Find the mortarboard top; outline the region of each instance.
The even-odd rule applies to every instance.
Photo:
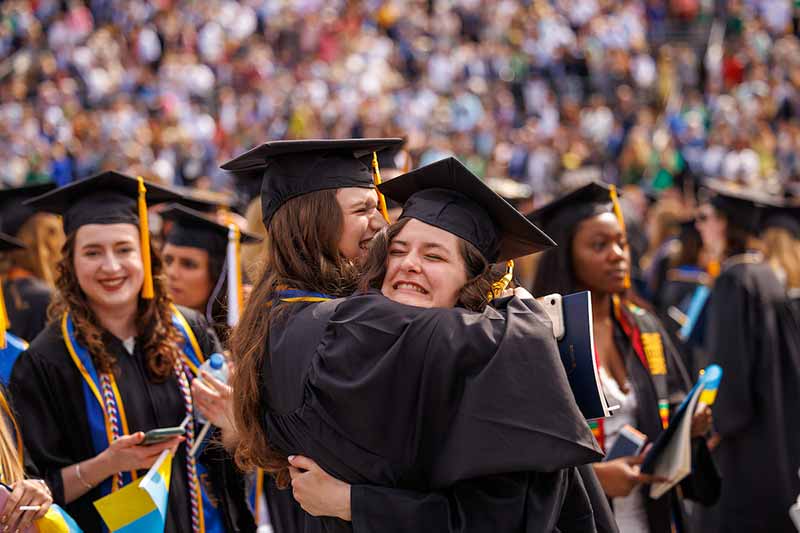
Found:
[[[573,212],[579,209],[587,211],[586,218],[604,211],[611,211],[610,206],[612,202],[610,186],[604,183],[593,181],[539,208],[528,215],[528,219],[541,226],[546,227],[565,210]],[[599,209],[591,209],[595,207]]]
[[[190,187],[176,186],[170,188],[182,196],[176,202],[193,210],[208,213],[213,213],[220,209],[230,210],[234,205],[236,201],[234,195],[216,191],[202,190]]]
[[[454,158],[450,157],[425,166],[381,184],[378,189],[387,197],[404,204],[401,218],[408,217],[416,219],[449,232],[476,246],[489,263],[493,263],[527,255],[555,246],[554,242],[543,232],[512,206],[493,191],[480,179]]]
[[[92,224],[130,223],[139,226],[138,205],[139,181],[135,178],[112,171],[107,171],[67,185],[28,200],[25,204],[39,211],[46,211],[62,215],[65,234],[71,234],[83,225]],[[146,189],[146,200],[149,205],[178,200],[180,196],[170,190],[148,182],[144,182]]]
[[[0,189],[0,231],[10,235],[16,235],[28,219],[36,213],[36,210],[23,204],[24,201],[43,194],[57,187],[54,183],[45,183],[43,184],[29,185],[4,189]]]
[[[371,188],[375,186],[371,166],[364,157],[402,143],[402,138],[368,138],[364,139],[273,141],[265,143],[222,165],[222,169],[232,172],[240,180],[261,179],[262,220],[267,228],[274,213],[288,200],[314,191],[352,187]]]
[[[763,218],[768,211],[781,207],[783,202],[779,199],[766,193],[718,180],[707,180],[704,186],[710,194],[708,202],[727,217],[729,221],[751,232],[758,232]]]
[[[173,202],[159,215],[174,224],[166,236],[165,242],[178,246],[184,246],[202,249],[211,253],[224,254],[227,246],[229,234],[229,227],[210,219],[206,214]],[[240,231],[240,239],[242,243],[262,241],[261,237],[245,231]]]
[[[25,244],[17,239],[9,235],[0,232],[0,252],[4,252],[26,248]]]

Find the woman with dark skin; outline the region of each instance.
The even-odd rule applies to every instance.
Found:
[[[561,247],[545,253],[539,265],[533,289],[536,294],[569,293],[590,289],[592,295],[593,327],[601,378],[607,397],[621,406],[613,418],[600,421],[593,428],[598,441],[608,450],[617,437],[622,424],[629,423],[654,440],[664,428],[668,405],[675,405],[691,385],[679,355],[655,316],[632,302],[629,295],[630,258],[624,229],[610,195],[609,186],[592,183],[532,213],[530,217],[553,235]],[[642,456],[621,458],[593,465],[605,493],[611,500],[621,532],[669,532],[671,527],[672,506],[679,503],[675,492],[658,500],[649,499],[646,492],[655,479],[638,471]],[[694,416],[692,428],[696,456],[710,466],[703,436],[711,426],[711,413],[706,410]],[[698,495],[691,483],[701,471],[696,470],[683,484],[685,495],[713,499],[716,495]]]

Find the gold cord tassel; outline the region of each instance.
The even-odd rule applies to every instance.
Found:
[[[492,289],[489,295],[489,300],[501,297],[503,292],[508,288],[513,279],[514,261],[509,259],[506,264],[506,274],[499,280],[492,284]]]
[[[627,240],[627,235],[625,223],[621,207],[619,201],[617,190],[615,185],[610,185],[610,198],[612,202],[615,215],[620,225],[622,232]],[[630,270],[625,275],[624,286],[626,290],[631,287]]]
[[[376,187],[382,183],[377,157],[377,153],[373,151],[372,162],[373,179],[378,197],[379,208],[382,215],[388,224],[390,222],[385,199],[382,193]]]
[[[8,316],[2,286],[2,279],[0,279],[0,349],[6,349],[6,333],[10,326],[10,322]]]
[[[144,279],[141,293],[141,297],[145,299],[154,299],[154,288],[152,274],[148,217],[146,198],[146,188],[142,177],[138,175],[138,209],[140,234],[141,252],[144,271]]]

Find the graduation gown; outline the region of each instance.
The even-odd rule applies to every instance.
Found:
[[[95,456],[83,394],[83,379],[65,347],[59,322],[53,322],[35,338],[27,351],[20,355],[13,369],[9,389],[29,457],[52,490],[55,502],[64,507],[84,531],[102,531],[102,521],[92,504],[103,495],[98,486],[70,504],[65,504],[61,469]],[[120,340],[112,337],[107,347],[116,356],[119,373],[117,383],[131,433],[179,425],[186,414],[180,388],[174,374],[161,384],[148,379],[144,355],[138,338],[132,354],[128,353]],[[207,446],[200,461],[208,467],[209,480],[201,480],[211,485],[228,531],[254,531],[252,516],[246,506],[243,480],[232,470],[233,464],[214,446]],[[192,531],[186,463],[186,446],[178,448],[173,464],[165,532],[178,533]],[[183,314],[196,336],[203,353],[209,354],[220,349],[216,337],[197,313],[181,308]]]
[[[800,427],[797,423],[797,407],[800,403],[800,321],[796,306],[786,300],[784,288],[769,265],[741,256],[732,258],[716,282],[710,300],[707,337],[709,352],[724,372],[714,409],[714,423],[722,439],[717,451],[723,482],[720,504],[720,532],[740,531],[780,533],[796,533],[788,515],[788,509],[800,492],[800,480],[797,475],[800,464]]]
[[[488,308],[481,315],[458,309],[426,309],[400,305],[375,292],[320,304],[292,304],[285,317],[271,324],[269,353],[262,372],[265,432],[271,445],[288,454],[312,456],[328,473],[351,484],[373,487],[354,488],[354,527],[358,532],[359,496],[380,490],[376,485],[421,492],[444,490],[474,478],[519,473],[495,484],[501,492],[515,485],[512,497],[524,502],[533,521],[536,505],[552,511],[544,496],[523,498],[541,482],[550,484],[547,495],[569,493],[571,471],[561,469],[598,460],[602,456],[584,420],[575,406],[545,312],[533,300],[511,299],[503,310]],[[325,517],[304,530],[350,530],[350,524]],[[414,503],[431,496],[423,494],[407,500]],[[404,509],[403,501],[397,498],[396,509]]]
[[[658,394],[650,372],[635,352],[632,340],[625,332],[619,322],[615,319],[614,340],[617,348],[625,361],[629,382],[635,391],[637,399],[636,420],[636,428],[648,436],[648,441],[655,441],[663,430],[658,404]],[[719,484],[719,477],[704,438],[700,437],[692,441],[692,473],[681,482],[680,486],[684,496],[706,505],[713,503],[718,498]],[[674,516],[673,509],[679,510],[677,520],[685,524],[682,505],[674,489],[655,501],[649,497],[650,485],[642,485],[638,490],[642,491],[650,533],[671,533],[671,520]],[[665,362],[667,367],[667,385],[670,407],[674,408],[682,401],[691,386],[691,382],[682,362],[680,354],[674,346],[665,330],[658,328],[663,344]],[[640,309],[653,320],[657,320],[648,310]]]
[[[3,292],[11,325],[9,331],[15,335],[29,342],[35,338],[45,327],[47,323],[47,309],[51,301],[52,291],[44,282],[32,276],[25,276],[4,280],[3,285]]]

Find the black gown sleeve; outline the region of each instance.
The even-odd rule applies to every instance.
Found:
[[[510,299],[503,315],[489,308],[481,315],[456,309],[430,309],[416,312],[400,332],[391,311],[400,304],[372,305],[354,298],[341,305],[334,314],[309,376],[307,391],[312,395],[311,405],[343,435],[359,439],[356,444],[395,463],[412,465],[422,479],[404,480],[413,484],[424,480],[432,489],[448,487],[458,481],[502,473],[557,470],[598,460],[603,456],[573,398],[546,313],[535,300]]]
[[[575,468],[548,473],[521,473],[486,476],[478,479],[462,481],[445,490],[426,493],[366,485],[355,485],[351,488],[353,529],[355,533],[383,532],[434,531],[445,533],[480,533],[488,531],[520,531],[549,533],[553,531],[564,533],[592,533],[596,531],[591,504],[580,476]]]

